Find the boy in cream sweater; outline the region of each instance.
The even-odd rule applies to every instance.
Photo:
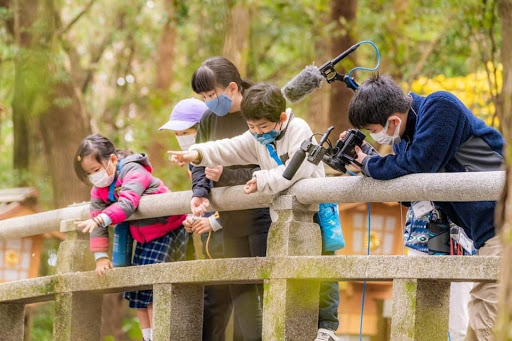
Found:
[[[285,169],[295,153],[299,150],[301,143],[313,135],[311,128],[303,119],[294,116],[291,110],[286,110],[286,102],[279,88],[273,84],[259,83],[245,91],[241,105],[241,113],[247,121],[249,130],[243,134],[230,139],[225,139],[192,145],[188,151],[173,151],[169,152],[177,162],[190,162],[195,165],[209,167],[221,164],[225,166],[233,165],[258,164],[262,170],[253,172],[253,178],[246,183],[243,190],[247,194],[258,192],[269,194],[276,194],[288,188],[299,179],[325,177],[324,164],[315,165],[305,161],[291,180],[287,180],[282,176]],[[316,341],[338,340],[335,334],[339,324],[337,311],[339,302],[338,282],[322,283],[320,289],[319,329]],[[323,254],[335,254],[332,252],[323,252]]]
[[[257,192],[268,194],[276,194],[288,188],[298,180],[308,178],[325,177],[324,164],[315,165],[305,161],[291,180],[286,180],[282,175],[287,165],[304,140],[308,138],[313,134],[308,124],[302,119],[294,116],[290,109],[286,110],[286,102],[278,87],[272,84],[260,83],[248,89],[242,100],[242,114],[247,121],[249,129],[246,133],[230,139],[225,139],[192,145],[188,152],[170,151],[169,154],[177,156],[173,159],[183,162],[190,162],[197,166],[208,166],[222,164],[226,166],[231,165],[258,164],[262,169],[253,173],[253,179],[247,182],[244,190],[246,194]],[[281,159],[281,165],[271,156],[269,148]]]

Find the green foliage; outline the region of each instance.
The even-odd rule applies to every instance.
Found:
[[[165,1],[138,0],[130,2],[117,0],[98,0],[62,37],[37,36],[41,48],[29,49],[18,47],[10,30],[13,19],[13,8],[0,7],[0,109],[0,141],[0,183],[2,188],[15,186],[22,180],[40,189],[43,210],[52,201],[52,187],[46,168],[41,144],[35,144],[28,172],[13,172],[13,135],[12,104],[15,92],[15,76],[23,89],[21,105],[26,105],[31,117],[35,117],[51,105],[44,100],[56,81],[84,82],[82,76],[91,77],[86,86],[76,83],[94,131],[109,137],[118,148],[147,152],[153,143],[161,143],[167,149],[179,149],[177,141],[169,131],[158,132],[158,128],[166,122],[174,105],[181,99],[195,96],[190,87],[190,79],[193,72],[206,58],[222,54],[226,32],[227,12],[238,0],[176,0],[176,10],[169,15],[164,8]],[[320,65],[336,56],[326,54],[319,46],[333,37],[348,33],[357,41],[372,40],[379,47],[382,58],[381,73],[388,73],[414,91],[427,92],[441,88],[459,92],[464,101],[486,120],[491,122],[493,108],[489,94],[496,91],[483,85],[482,70],[486,71],[489,79],[496,80],[497,58],[501,40],[495,0],[392,0],[357,0],[357,22],[345,32],[335,30],[336,24],[330,20],[331,2],[341,0],[247,0],[251,15],[247,77],[254,81],[270,81],[282,86],[307,65],[313,63]],[[158,51],[163,25],[170,20],[175,20],[176,28],[172,83],[169,90],[155,91]],[[33,340],[51,340],[53,306],[46,304],[35,308]],[[191,189],[186,169],[170,166],[155,168],[155,173],[174,191]],[[89,0],[55,0],[55,11],[63,25],[69,23],[88,4]],[[359,65],[374,66],[375,55],[370,47],[361,47],[355,54]],[[48,265],[48,257],[57,251],[55,242],[46,242],[41,271],[42,275],[53,274],[54,268]],[[123,321],[123,330],[133,339],[141,339],[139,324],[134,317]],[[300,116],[307,116],[308,100],[293,106]],[[37,35],[55,21],[40,20],[33,30]],[[63,107],[69,104],[69,98],[61,97],[51,103]],[[67,69],[49,69],[48,64],[65,65]],[[359,83],[368,77],[369,73],[356,74]],[[150,155],[151,160],[166,159],[164,155]],[[354,67],[347,59],[339,67]]]
[[[122,324],[122,328],[123,332],[127,334],[131,341],[132,340],[138,340],[142,338],[142,334],[139,323],[137,318],[133,317],[129,317],[131,318],[124,319]]]
[[[175,11],[168,15],[161,1],[136,1],[127,6],[124,1],[98,0],[62,38],[45,50],[29,50],[17,48],[7,27],[13,13],[12,9],[0,8],[0,58],[0,103],[2,107],[9,108],[14,94],[14,59],[28,60],[18,72],[24,81],[26,103],[33,103],[29,110],[34,115],[47,109],[43,94],[50,90],[45,64],[64,59],[71,66],[70,46],[76,50],[78,65],[83,71],[91,70],[91,81],[83,90],[83,102],[91,119],[93,129],[109,137],[117,147],[146,153],[152,143],[160,143],[166,150],[179,147],[171,132],[157,130],[168,118],[174,104],[184,98],[196,96],[190,89],[190,76],[205,58],[222,53],[226,29],[227,12],[237,0],[177,1]],[[462,2],[453,0],[413,1],[358,0],[356,24],[348,29],[356,40],[373,40],[379,48],[382,56],[381,73],[388,73],[409,84],[420,76],[444,75],[448,77],[464,76],[486,67],[483,61],[494,61],[497,52],[490,53],[491,41],[498,47],[501,41],[496,14],[496,0],[471,0]],[[248,78],[254,81],[270,81],[283,85],[306,65],[314,62],[319,65],[334,57],[318,51],[318,44],[344,32],[334,31],[335,24],[330,21],[330,0],[300,0],[296,1],[252,0],[244,2],[250,7],[251,21],[249,41]],[[156,63],[162,27],[169,20],[176,20],[175,53],[171,88],[166,91],[155,92]],[[13,128],[10,117],[12,110],[7,110],[0,118],[0,179],[3,184],[14,185],[23,175],[12,173]],[[160,177],[174,190],[189,190],[190,183],[185,169],[170,166],[155,168],[155,174]],[[63,25],[71,21],[87,4],[86,0],[55,2]],[[371,48],[361,47],[355,54],[359,65],[374,65],[375,55]],[[43,167],[37,166],[29,171],[40,189],[41,178],[46,179]],[[308,100],[293,107],[300,116],[307,116]],[[57,70],[53,79],[69,81],[68,73]],[[58,98],[54,104],[67,106],[69,98]],[[369,76],[366,72],[355,75],[360,82]],[[43,200],[51,185],[45,180]],[[151,160],[166,158],[166,155],[150,155]],[[353,67],[347,59],[339,67]],[[48,24],[41,20],[39,26]],[[35,158],[33,163],[43,162]]]
[[[46,64],[65,60],[69,71],[89,73],[91,81],[82,90],[82,98],[94,130],[108,136],[118,147],[146,153],[152,143],[159,143],[166,149],[176,149],[178,145],[171,133],[157,130],[168,118],[174,104],[184,98],[195,96],[189,85],[192,72],[208,57],[221,54],[226,32],[227,13],[237,0],[175,1],[176,10],[168,15],[163,1],[138,0],[127,5],[124,1],[98,0],[70,29],[65,35],[49,42],[42,35],[41,42],[48,44],[48,49],[28,50],[16,47],[12,35],[7,28],[13,17],[13,9],[0,8],[0,105],[8,109],[14,96],[15,59],[25,61],[17,72],[22,78],[26,103],[32,103],[29,112],[34,115],[45,110],[49,104],[45,102],[43,94],[51,90]],[[358,0],[356,23],[346,32],[334,31],[335,23],[330,21],[331,0],[301,0],[295,1],[251,0],[244,3],[250,8],[251,20],[249,41],[248,78],[254,81],[270,81],[283,85],[306,65],[313,63],[319,65],[334,57],[318,50],[319,44],[341,34],[352,33],[355,40],[373,40],[379,48],[382,56],[381,73],[391,73],[397,80],[409,83],[421,76],[431,77],[442,74],[448,77],[464,76],[494,64],[501,40],[496,12],[496,0],[470,0],[462,2],[453,0],[412,0],[408,1]],[[170,20],[175,20],[176,32],[172,85],[167,91],[156,91],[154,87],[159,44],[163,25]],[[0,180],[7,185],[14,184],[21,175],[12,173],[12,135],[11,110],[7,110],[0,118]],[[175,167],[160,167],[154,171],[174,190],[189,189],[186,171]],[[87,0],[55,2],[61,24],[66,25],[88,4]],[[359,65],[374,65],[375,57],[372,48],[362,47],[355,54]],[[41,177],[45,178],[44,167],[37,166],[29,172],[38,178],[33,183],[40,183]],[[307,100],[293,107],[298,114],[307,117]],[[57,69],[52,79],[70,81],[68,72]],[[58,98],[54,104],[67,106],[69,98]],[[51,23],[41,20],[35,28],[36,32]],[[366,72],[355,75],[360,82],[369,76]],[[353,67],[347,59],[339,67]],[[167,157],[163,155],[149,155],[152,160]],[[488,69],[490,77],[496,70]],[[34,163],[44,162],[35,158]],[[51,188],[46,181],[45,189]]]
[[[52,301],[42,304],[38,305],[32,308],[33,319],[33,323],[31,332],[31,336],[32,340],[45,341],[53,341],[53,328],[54,306],[55,303]]]
[[[479,54],[479,50],[488,50],[490,45],[477,42],[482,39],[487,42],[489,38],[484,36],[493,26],[496,41],[499,45],[499,30],[495,6],[496,1],[470,0],[466,1],[444,0],[426,1],[422,0],[408,1],[389,1],[359,0],[358,5],[357,23],[358,29],[357,36],[359,40],[367,39],[372,40],[379,46],[383,59],[383,66],[380,71],[391,74],[400,80],[414,81],[408,77],[429,76],[443,74],[447,77],[463,76],[484,67],[487,61],[496,62],[490,59],[482,61]],[[428,53],[427,61],[420,70],[416,70],[419,60]]]

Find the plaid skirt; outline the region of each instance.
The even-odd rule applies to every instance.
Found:
[[[137,242],[133,257],[132,266],[145,265],[165,262],[185,260],[186,251],[188,239],[188,234],[182,226],[165,235],[150,242],[142,244]],[[143,309],[153,302],[153,290],[143,290],[145,291],[124,292],[124,298],[128,300],[130,308],[134,308]]]

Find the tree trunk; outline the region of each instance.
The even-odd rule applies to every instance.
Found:
[[[176,22],[174,18],[175,14],[176,2],[178,0],[166,0],[164,4],[166,11],[166,20],[162,28],[162,32],[158,49],[158,54],[156,66],[156,70],[155,89],[160,90],[164,92],[168,91],[172,82],[175,47],[176,31]]]
[[[344,1],[332,0],[331,5],[331,19],[335,26],[331,48],[331,59],[335,57],[352,46],[355,42],[351,34],[351,26],[352,28],[356,19],[357,0],[348,0]],[[331,139],[335,139],[341,132],[351,127],[348,118],[348,109],[350,101],[353,95],[353,91],[347,88],[345,84],[340,82],[331,83],[330,107],[328,119],[328,123],[335,126],[335,130],[331,134]],[[347,71],[342,68],[338,65],[337,69],[339,73],[343,73]]]
[[[77,90],[69,80],[57,82],[53,85],[54,88],[50,98],[50,105],[46,111],[41,114],[39,122],[44,146],[44,152],[51,177],[55,207],[62,207],[76,202],[89,200],[89,187],[84,184],[75,176],[73,166],[73,158],[77,149],[81,142],[91,131],[89,123],[85,118],[84,110]],[[64,101],[63,105],[59,104],[59,100]]]
[[[103,295],[102,308],[101,338],[101,340],[104,340],[106,336],[113,336],[115,341],[126,341],[130,340],[127,332],[123,331],[123,320],[130,317],[130,310],[126,301],[123,297],[123,293],[112,293]]]
[[[56,207],[62,207],[77,201],[89,200],[89,189],[75,177],[72,163],[75,151],[81,141],[90,131],[88,120],[82,106],[79,95],[67,72],[59,62],[54,51],[56,26],[55,21],[56,10],[52,0],[41,1],[27,0],[17,2],[15,33],[20,49],[16,70],[15,85],[15,93],[12,104],[14,121],[18,124],[14,131],[17,144],[15,151],[17,165],[21,167],[28,164],[29,150],[35,150],[38,146],[29,147],[31,139],[27,125],[38,127],[42,139],[44,155],[52,183],[54,203]]]
[[[154,88],[155,91],[160,97],[161,102],[165,107],[170,101],[169,89],[172,82],[176,35],[176,28],[175,11],[178,0],[166,0],[164,5],[166,10],[166,21],[163,26],[158,49]],[[148,154],[153,167],[157,170],[168,166],[166,154],[169,138],[168,134],[161,133],[154,135],[148,146]]]
[[[232,61],[239,71],[242,77],[246,77],[247,73],[247,68],[249,44],[250,24],[251,17],[250,14],[250,5],[243,1],[226,0],[229,10],[227,15],[226,28],[226,34],[223,49],[223,56]]]
[[[508,160],[507,181],[504,194],[502,200],[501,207],[504,211],[497,210],[497,225],[501,230],[496,232],[501,234],[504,247],[500,278],[499,310],[496,325],[496,340],[509,340],[512,336],[510,333],[510,327],[512,323],[512,272],[509,265],[512,258],[512,200],[508,193],[512,191],[512,182],[510,178],[511,156],[511,149],[507,150]],[[503,65],[503,85],[502,90],[498,98],[500,116],[500,123],[505,140],[509,147],[512,140],[512,58],[512,42],[509,38],[512,33],[512,0],[498,0],[498,10],[501,22],[502,32],[501,61]]]
[[[19,49],[15,64],[15,75],[14,92],[12,104],[14,132],[14,149],[13,158],[15,170],[20,174],[29,170],[30,150],[29,151],[30,139],[30,107],[28,98],[34,96],[27,88],[26,80],[33,75],[29,67],[31,58],[28,50],[32,44],[32,36],[29,30],[19,29],[29,27],[37,19],[37,1],[18,1],[18,4],[6,4],[18,9],[14,13],[14,18],[15,22],[12,28],[18,28],[13,33],[17,45]],[[27,185],[25,179],[19,177],[18,185],[22,186]]]
[[[329,127],[329,113],[331,86],[323,79],[323,84],[320,88],[309,95],[310,97],[308,112],[308,122],[313,132],[323,132]],[[321,13],[318,23],[314,26],[315,48],[315,55],[314,57],[316,65],[321,65],[331,57],[331,48],[330,35],[326,34],[323,27],[330,19],[330,11],[326,11]],[[337,140],[333,134],[330,138],[332,141]]]
[[[509,35],[512,34],[512,0],[499,0],[498,3],[499,14],[502,28],[502,32],[501,61],[503,65],[503,84],[501,92],[498,97],[498,101],[500,117],[500,124],[502,132],[506,141],[510,143],[512,138],[512,42]]]

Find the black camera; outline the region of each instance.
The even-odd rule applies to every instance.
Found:
[[[354,129],[349,129],[345,137],[337,142],[334,147],[328,138],[334,127],[331,125],[323,135],[318,144],[313,144],[312,141],[315,134],[301,143],[300,148],[293,157],[283,174],[284,179],[291,180],[306,157],[306,153],[308,162],[318,165],[320,161],[322,161],[337,171],[344,173],[346,172],[346,165],[352,163],[360,167],[363,165],[356,161],[357,155],[355,150],[355,146],[361,147],[366,136],[360,130]],[[326,149],[322,144],[327,143],[328,147]]]

